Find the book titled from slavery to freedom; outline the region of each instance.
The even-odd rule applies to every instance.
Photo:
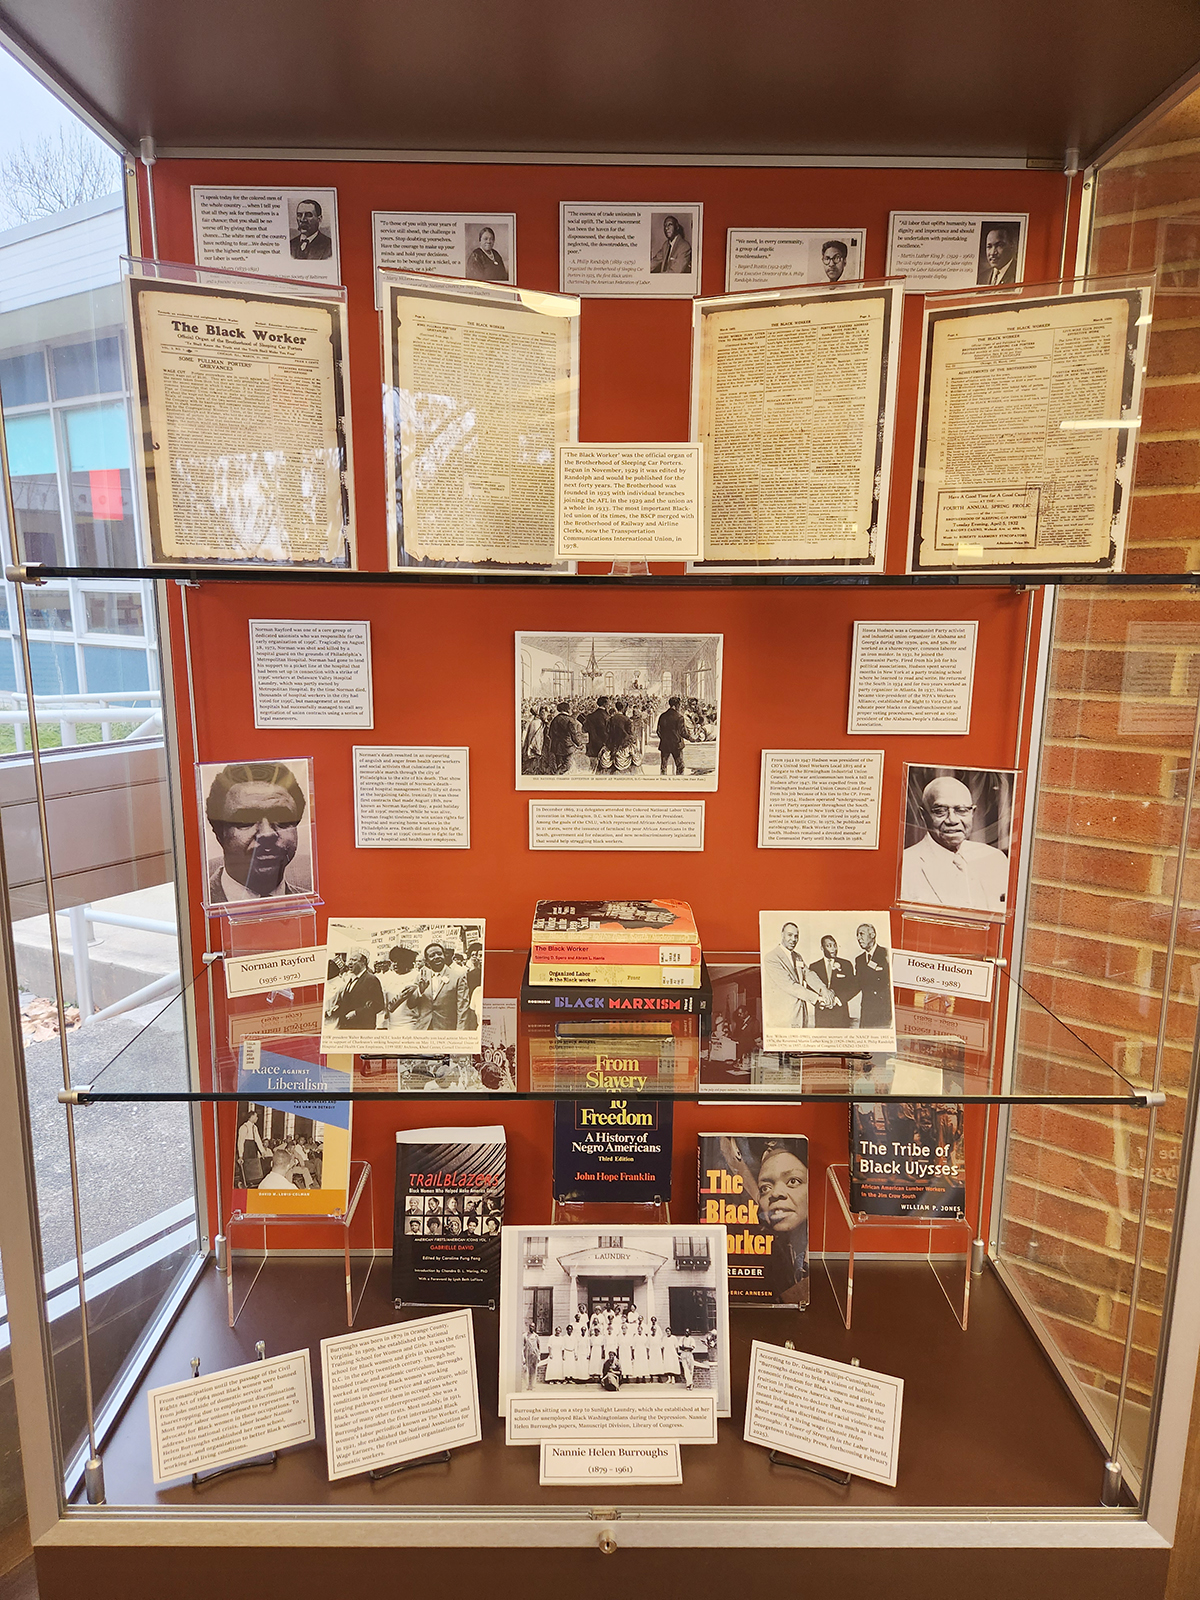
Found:
[[[808,1140],[805,1136],[734,1133],[704,1133],[699,1136],[699,1220],[705,1224],[723,1224],[726,1230],[728,1287],[730,1304],[791,1305],[803,1308],[809,1304],[808,1214],[809,1172]]]
[[[498,1305],[501,1229],[503,1222],[506,1151],[503,1125],[472,1127],[448,1127],[401,1130],[396,1135],[396,1171],[392,1290],[395,1305],[466,1305],[482,1307]]]
[[[561,1099],[555,1102],[553,1166],[553,1197],[559,1204],[580,1202],[663,1203],[670,1201],[673,1116],[673,1101],[633,1097],[613,1098]]]
[[[348,1099],[321,1098],[347,1093],[351,1087],[351,1057],[334,1055],[309,1061],[301,1053],[312,1041],[276,1039],[267,1048],[261,1040],[247,1040],[240,1046],[234,1156],[233,1210],[244,1214],[338,1216],[346,1212],[350,1176],[351,1104]]]

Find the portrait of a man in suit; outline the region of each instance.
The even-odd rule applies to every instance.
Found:
[[[1018,229],[1016,224],[992,223],[984,226],[983,256],[984,260],[980,267],[977,282],[991,286],[1015,285],[1018,248]]]
[[[327,227],[323,226],[323,208],[316,199],[306,198],[297,202],[295,208],[295,229],[290,236],[289,245],[291,257],[298,260],[330,260],[333,253],[332,239]]]
[[[671,273],[686,274],[692,272],[692,248],[685,231],[683,223],[675,215],[667,214],[662,221],[662,241],[657,248],[652,250],[650,270],[652,274]]]
[[[246,900],[265,900],[312,891],[310,871],[292,867],[298,853],[307,861],[308,832],[306,787],[298,780],[292,764],[268,761],[201,768],[201,783],[205,798],[204,810],[212,838],[221,853],[218,861],[209,850],[207,904],[218,905]]]
[[[812,962],[809,969],[830,992],[833,999],[832,1004],[817,1009],[814,1019],[816,1027],[843,1028],[851,1026],[847,1002],[857,991],[854,968],[851,962],[838,956],[838,941],[829,933],[821,938],[821,958]]]

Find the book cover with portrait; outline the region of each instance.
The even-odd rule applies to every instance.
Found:
[[[500,1243],[503,1218],[506,1157],[505,1128],[495,1126],[425,1128],[397,1131],[392,1291],[394,1305],[458,1305],[496,1307],[500,1292]]]
[[[808,1306],[810,1289],[808,1238],[809,1198],[809,1154],[806,1136],[729,1133],[708,1133],[699,1135],[699,1218],[702,1223],[723,1225],[726,1231],[728,1295],[731,1304]]]

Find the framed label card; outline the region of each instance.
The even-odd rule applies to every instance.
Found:
[[[904,1380],[755,1340],[752,1344],[744,1433],[745,1441],[892,1487],[896,1485]]]

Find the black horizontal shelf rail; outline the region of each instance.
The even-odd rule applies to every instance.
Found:
[[[500,1108],[511,1102],[538,1102],[550,1104],[563,1099],[596,1098],[596,1091],[577,1088],[536,1091],[439,1090],[434,1096],[423,1090],[351,1091],[335,1095],[306,1092],[271,1093],[257,1090],[199,1091],[92,1091],[88,1085],[73,1090],[74,1104],[207,1103],[219,1104],[250,1100],[258,1104],[295,1101],[299,1097],[307,1103],[336,1104],[347,1102],[419,1102],[427,1109],[432,1101],[489,1103]],[[966,1105],[1042,1105],[1121,1106],[1137,1109],[1149,1109],[1144,1095],[1139,1092],[1106,1095],[1002,1094],[928,1094],[878,1095],[820,1092],[789,1093],[785,1088],[766,1087],[751,1091],[732,1086],[704,1091],[671,1092],[659,1089],[653,1094],[627,1096],[631,1101],[661,1099],[702,1105],[735,1103],[746,1109],[775,1102],[793,1104],[866,1104],[919,1103]]]
[[[31,580],[226,582],[377,585],[524,586],[615,586],[623,589],[699,588],[704,589],[860,587],[884,589],[1004,588],[1023,590],[1047,585],[1117,587],[1191,586],[1200,582],[1200,572],[1139,574],[1030,572],[1022,574],[975,573],[919,574],[834,572],[814,574],[756,572],[721,574],[700,572],[618,576],[607,574],[518,573],[467,573],[438,569],[389,571],[217,565],[132,567],[90,567],[29,564],[17,569]]]

